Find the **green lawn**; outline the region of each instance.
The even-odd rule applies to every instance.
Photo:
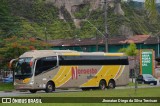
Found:
[[[135,86],[135,83],[129,82],[128,86]],[[148,84],[138,84],[138,86],[151,86]]]
[[[103,91],[99,90],[90,91],[74,92],[65,92],[47,93],[43,93],[29,94],[26,96],[25,94],[25,97],[160,97],[160,87],[156,87],[152,88],[138,88],[136,93],[135,94],[135,89],[121,89],[107,90]],[[19,104],[21,105],[26,106],[30,105],[28,106],[50,106],[48,105],[57,106],[76,106],[74,105],[81,106],[113,106],[143,106],[159,106],[160,104],[158,103],[140,103],[108,103],[51,103],[47,103],[43,104]],[[17,106],[18,104],[0,104],[0,106]]]
[[[0,91],[7,91],[14,90],[13,83],[0,83]]]
[[[120,89],[108,90],[108,89],[104,91],[100,90],[89,91],[77,92],[66,92],[50,93],[38,93],[30,95],[27,96],[32,97],[160,97],[160,87],[156,87],[152,88],[138,88],[136,92],[135,93],[135,89],[129,88],[131,89]]]

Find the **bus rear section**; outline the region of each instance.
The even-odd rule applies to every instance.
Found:
[[[67,53],[63,51],[64,52],[55,52],[52,50],[45,51],[41,50],[37,50],[37,51],[28,52],[19,57],[15,70],[15,77],[14,81],[15,89],[20,90],[28,90],[32,93],[34,93],[39,90],[44,90],[47,92],[51,92],[55,90],[56,88],[61,89],[76,88],[80,88],[83,90],[96,89],[100,89],[104,90],[106,88],[115,88],[116,86],[127,85],[129,81],[129,77],[128,58],[122,54],[115,53],[111,54],[107,53],[88,53],[67,51]]]
[[[60,68],[57,74],[52,79],[56,86],[56,88],[60,88],[77,87],[81,88],[85,90],[90,89],[97,89],[97,88],[101,89],[110,88],[112,89],[116,87],[117,86],[127,85],[129,81],[129,73],[128,58],[125,56],[105,56],[99,55],[95,56],[91,55],[84,55],[86,54],[78,56],[76,55],[59,56],[59,64]]]

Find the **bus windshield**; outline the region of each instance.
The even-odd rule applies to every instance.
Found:
[[[15,72],[15,78],[21,79],[29,77],[31,77],[33,73],[32,70],[32,69],[30,65],[31,58],[20,58],[17,63],[16,65]]]

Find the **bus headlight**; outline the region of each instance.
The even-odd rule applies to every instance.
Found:
[[[28,82],[32,79],[28,78],[25,78],[23,81],[23,83],[30,83]]]
[[[34,81],[31,81],[29,84],[33,85],[34,83]]]

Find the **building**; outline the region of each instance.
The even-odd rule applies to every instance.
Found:
[[[120,48],[125,48],[131,43],[135,43],[137,47],[137,49],[153,49],[155,52],[155,56],[158,57],[159,57],[160,50],[159,49],[159,38],[157,37],[153,37],[149,35],[135,35],[135,36],[127,38],[125,36],[121,36],[113,37],[108,39],[108,51],[111,52],[118,52]],[[97,38],[88,38],[84,39],[62,39],[47,41],[53,46],[51,47],[55,50],[72,50],[88,52],[103,51],[105,51],[105,42],[103,38],[95,39]]]

